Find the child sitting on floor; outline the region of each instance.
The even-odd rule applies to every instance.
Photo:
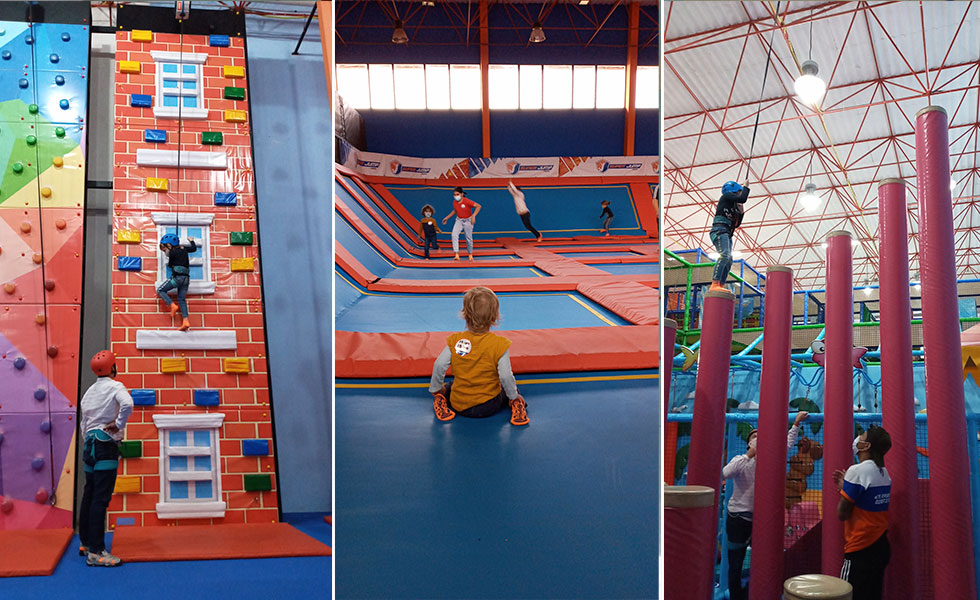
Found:
[[[509,357],[510,340],[489,332],[490,328],[499,321],[499,301],[495,294],[487,287],[474,287],[464,294],[462,314],[467,324],[467,331],[451,335],[434,365],[429,390],[434,396],[434,410],[437,418],[442,421],[452,420],[457,412],[463,416],[477,418],[488,417],[510,406],[512,425],[525,425],[529,423],[525,401],[518,392]],[[454,381],[444,385],[445,374],[452,365]]]
[[[433,217],[434,211],[432,205],[426,204],[422,209],[423,218],[420,221],[419,234],[424,240],[424,255],[427,260],[430,258],[429,251],[430,245],[433,250],[438,250],[436,233],[442,233]]]
[[[183,320],[179,331],[187,331],[190,327],[186,297],[190,281],[189,253],[197,252],[197,246],[195,240],[189,238],[190,246],[182,246],[177,235],[173,234],[165,234],[160,241],[160,249],[168,258],[168,266],[171,270],[171,277],[162,284],[157,290],[159,296],[165,304],[169,305],[171,316],[175,316],[179,308]],[[173,302],[167,293],[176,287],[177,293],[177,301]]]

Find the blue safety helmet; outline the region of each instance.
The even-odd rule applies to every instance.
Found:
[[[732,181],[728,181],[722,185],[722,194],[734,193],[738,193],[742,190],[742,186],[736,182]]]
[[[177,235],[173,234],[165,234],[160,240],[160,244],[164,244],[172,246],[180,246],[180,241]]]

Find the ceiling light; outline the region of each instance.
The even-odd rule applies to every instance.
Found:
[[[402,19],[397,19],[395,22],[395,28],[391,39],[392,43],[399,44],[406,44],[409,40],[408,36],[404,28]]]
[[[533,43],[539,43],[545,41],[546,37],[541,24],[538,20],[533,25],[530,36],[529,41]]]
[[[423,7],[433,7],[435,6],[435,2],[430,0],[428,1],[423,0],[421,3]]]
[[[816,192],[816,188],[815,184],[809,183],[806,185],[804,194],[800,196],[800,202],[804,209],[808,211],[812,211],[818,208],[820,204],[820,199]]]
[[[807,60],[801,66],[802,74],[794,81],[794,89],[799,98],[803,103],[814,107],[818,106],[820,102],[823,98],[827,88],[826,84],[821,78],[817,76],[818,70],[818,66],[816,62],[811,60]]]
[[[579,0],[579,5],[587,5],[589,4],[589,0]]]
[[[865,282],[864,292],[865,296],[871,296],[872,292],[872,289],[870,280],[869,280]]]

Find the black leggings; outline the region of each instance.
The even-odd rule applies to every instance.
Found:
[[[728,538],[728,578],[729,596],[731,600],[744,600],[748,597],[747,590],[742,587],[742,568],[748,546],[751,540],[752,522],[739,515],[728,512],[726,522],[726,531]]]
[[[522,221],[526,229],[532,233],[536,238],[541,237],[539,233],[532,225],[530,219],[530,213],[528,212],[520,215]]]
[[[472,418],[482,418],[489,417],[505,409],[510,409],[510,402],[503,388],[497,396],[480,404],[471,407],[465,410],[460,411],[452,407],[451,398],[451,394],[452,382],[446,384],[445,396],[451,409],[455,411],[460,415]]]
[[[853,600],[881,600],[883,591],[883,579],[885,569],[890,560],[890,545],[885,533],[869,547],[855,552],[845,553],[842,569],[841,578],[849,582],[853,588]]]

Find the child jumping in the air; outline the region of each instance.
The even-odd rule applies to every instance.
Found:
[[[430,245],[433,250],[438,250],[436,233],[442,233],[433,217],[434,211],[432,205],[426,204],[422,209],[423,218],[420,221],[419,234],[424,240],[424,254],[427,261],[430,257],[429,252]]]
[[[455,187],[454,192],[454,200],[453,211],[442,220],[443,225],[447,223],[448,219],[455,215],[456,219],[451,234],[454,253],[454,260],[459,260],[459,235],[462,230],[465,234],[469,260],[474,260],[473,253],[473,228],[475,224],[475,219],[481,209],[481,205],[469,199],[461,187]]]
[[[543,237],[531,224],[530,216],[530,212],[526,205],[524,193],[516,187],[513,181],[508,181],[508,188],[512,196],[515,206],[516,211],[520,217],[526,229],[536,237],[538,242],[542,241]]]
[[[610,208],[610,201],[602,201],[601,204],[603,210],[599,218],[604,219],[603,224],[601,231],[605,233],[606,237],[610,235],[609,230],[609,226],[614,216],[614,215]]]
[[[490,332],[490,328],[499,321],[499,301],[493,292],[485,287],[474,287],[464,294],[462,314],[468,327],[466,331],[448,336],[446,345],[435,362],[429,388],[434,397],[435,416],[442,421],[452,420],[457,415],[476,418],[488,417],[510,406],[512,425],[525,425],[529,423],[525,401],[519,393],[510,363],[509,350],[511,343],[508,339]],[[444,385],[445,374],[452,365],[454,381]]]
[[[190,327],[186,297],[190,282],[189,259],[188,254],[195,252],[198,248],[194,239],[189,238],[190,246],[182,246],[177,235],[173,234],[165,234],[160,241],[160,249],[168,258],[168,266],[171,270],[171,277],[162,284],[157,290],[159,296],[170,309],[171,317],[175,316],[179,309],[183,319],[180,331],[187,331]],[[168,292],[176,287],[177,293],[177,303],[170,299]]]
[[[83,456],[85,483],[79,514],[80,555],[86,557],[88,566],[114,567],[121,564],[121,560],[107,551],[105,545],[105,524],[107,507],[112,497],[117,473],[119,454],[118,444],[123,438],[127,422],[134,409],[133,400],[123,384],[115,380],[117,373],[115,358],[112,352],[105,350],[96,353],[89,365],[99,378],[85,393],[80,403],[80,432],[83,438]]]

